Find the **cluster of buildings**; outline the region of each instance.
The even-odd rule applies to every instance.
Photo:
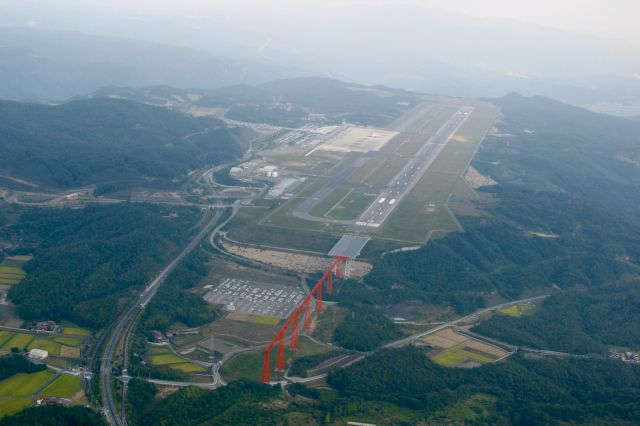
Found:
[[[54,321],[52,320],[46,320],[48,321],[44,321],[37,323],[33,330],[37,332],[44,332],[59,333],[61,330],[60,326]]]
[[[168,342],[168,338],[161,332],[157,330],[152,330],[151,333],[150,337],[150,341],[153,343],[159,344],[163,344]]]
[[[623,352],[618,352],[615,348],[610,348],[607,354],[609,359],[617,359],[627,363],[640,364],[640,352],[627,351]]]
[[[229,170],[231,174],[241,174],[245,173],[251,175],[273,178],[279,177],[278,167],[273,165],[265,165],[261,167],[259,166],[259,162],[255,161],[250,161],[237,166],[233,167]]]

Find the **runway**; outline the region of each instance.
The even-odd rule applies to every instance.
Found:
[[[346,225],[358,229],[366,229],[373,231],[381,227],[388,218],[405,195],[412,190],[449,141],[475,109],[470,106],[465,106],[458,109],[416,153],[382,190],[382,192],[356,220],[341,220],[315,216],[311,214],[312,209],[336,189],[349,183],[349,179],[368,163],[372,157],[382,155],[391,155],[376,151],[369,151],[335,175],[321,188],[317,190],[297,206],[292,213],[295,217],[309,221]],[[422,137],[421,132],[412,132],[402,133],[414,127],[420,118],[429,111],[430,107],[421,107],[396,125],[396,130],[401,130],[400,134],[410,134],[412,138]]]
[[[424,174],[457,131],[471,114],[475,108],[466,106],[458,109],[436,133],[423,146],[416,154],[391,181],[389,185],[355,222],[356,226],[360,227],[379,228],[392,213],[404,196],[410,192],[420,180]]]

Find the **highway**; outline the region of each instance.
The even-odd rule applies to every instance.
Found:
[[[361,215],[356,222],[356,226],[376,228],[381,227],[385,220],[389,217],[405,195],[409,193],[417,184],[453,136],[475,109],[469,106],[459,108],[436,133],[420,149],[416,154],[391,181],[388,186]]]
[[[106,417],[110,425],[126,425],[126,418],[118,413],[113,394],[112,383],[113,376],[112,365],[119,343],[127,330],[131,327],[140,312],[155,295],[159,287],[168,275],[178,264],[181,260],[195,248],[202,238],[210,232],[222,215],[222,211],[216,210],[207,223],[181,252],[146,286],[137,302],[132,304],[118,317],[106,343],[101,362],[100,368],[101,396]]]
[[[378,349],[368,352],[363,353],[359,356],[340,366],[340,368],[345,368],[371,355],[380,349],[391,348],[399,348],[410,344],[414,341],[428,335],[432,334],[449,327],[455,327],[459,324],[471,321],[476,317],[485,313],[515,305],[542,300],[550,296],[549,294],[539,296],[511,301],[479,310],[474,313],[439,325],[426,331],[417,333],[388,343]],[[303,378],[286,376],[284,381],[276,382],[285,384],[289,382],[300,383],[307,383],[327,377],[329,373],[323,373],[318,375]],[[548,351],[542,351],[532,350],[528,348],[518,348],[506,343],[500,342],[501,344],[519,349],[550,355],[559,354],[563,356],[571,354]],[[483,336],[477,336],[483,339],[490,340]]]

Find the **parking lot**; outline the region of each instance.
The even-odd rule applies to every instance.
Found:
[[[288,317],[295,307],[301,302],[305,295],[300,288],[277,284],[266,283],[230,278],[204,295],[205,300],[210,303],[224,305],[228,311],[237,311],[255,315],[263,315],[284,318]]]

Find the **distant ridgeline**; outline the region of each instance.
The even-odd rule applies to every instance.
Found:
[[[159,185],[170,185],[172,180],[184,178],[189,170],[230,160],[242,154],[241,142],[253,132],[246,129],[226,127],[221,121],[210,118],[197,118],[166,109],[124,100],[110,99],[91,99],[74,101],[56,106],[0,101],[0,174],[24,180],[43,187],[63,188],[102,183],[124,183],[132,186],[144,182]]]
[[[201,108],[220,108],[226,110],[226,117],[239,121],[295,127],[310,124],[338,124],[344,121],[357,124],[381,127],[385,127],[420,102],[420,95],[400,89],[377,86],[367,86],[330,79],[315,77],[277,80],[257,85],[235,85],[212,90],[181,89],[165,86],[134,88],[108,87],[94,93],[93,97],[115,97],[178,109]]]
[[[487,138],[473,164],[482,173],[497,181],[498,185],[482,190],[494,202],[478,204],[487,213],[479,217],[461,217],[466,232],[453,234],[431,242],[420,250],[390,254],[376,262],[373,270],[364,280],[373,288],[368,292],[361,288],[346,297],[363,302],[382,304],[419,298],[430,304],[451,304],[460,313],[470,312],[484,305],[485,295],[495,292],[508,299],[518,299],[526,290],[556,287],[564,290],[600,287],[622,279],[637,277],[640,272],[640,143],[640,122],[596,114],[544,98],[526,98],[515,94],[493,101],[502,108],[504,117],[497,134]],[[587,298],[574,298],[571,303],[591,306],[592,321],[620,308],[631,323],[640,322],[640,311],[620,302],[620,292],[607,302],[609,291],[597,291]],[[614,333],[615,323],[607,320],[597,326],[579,321],[572,331],[597,333],[596,341],[583,340],[579,351],[601,349],[604,343],[640,344],[638,340],[631,342]],[[520,334],[517,341],[542,345],[551,335],[526,338]],[[499,337],[516,336],[501,325]],[[592,297],[610,305],[597,310]],[[546,303],[555,306],[569,303],[552,298]],[[538,315],[557,312],[557,308],[542,309]],[[519,319],[501,321],[523,324]]]

